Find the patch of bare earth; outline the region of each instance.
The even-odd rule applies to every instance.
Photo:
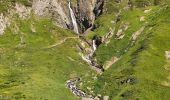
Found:
[[[144,31],[145,27],[144,26],[142,27],[137,31],[134,33],[133,32],[132,39],[134,41],[136,41],[140,34]]]
[[[162,81],[164,82],[160,83],[164,86],[170,87],[170,82],[166,81]]]
[[[165,51],[165,55],[167,62],[167,63],[164,67],[166,70],[170,71],[170,51]]]
[[[106,70],[109,68],[120,59],[118,58],[114,56],[115,57],[113,57],[109,60],[105,62],[104,67],[105,71]]]
[[[168,63],[164,66],[165,70],[170,71],[170,51],[165,51],[165,55],[167,62]],[[170,76],[168,76],[167,79],[167,81],[163,81],[161,84],[164,86],[166,86],[170,87]]]

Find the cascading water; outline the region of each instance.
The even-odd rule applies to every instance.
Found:
[[[96,44],[96,40],[92,40],[92,42],[94,53],[97,48]]]
[[[76,18],[73,11],[71,7],[71,1],[69,0],[69,6],[70,14],[72,22],[74,29],[74,33],[75,31],[78,35],[79,32],[78,27],[76,20]]]

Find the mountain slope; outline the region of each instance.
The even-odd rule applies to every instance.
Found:
[[[0,99],[19,100],[78,100],[84,98],[95,100],[109,97],[110,100],[169,100],[170,92],[170,37],[170,6],[169,0],[86,0],[72,0],[69,6],[69,1],[65,0],[0,0],[0,67]],[[72,16],[73,16],[75,17],[74,22],[77,22],[78,28],[80,33],[78,35],[69,29],[74,29],[74,28]],[[70,15],[70,8],[72,11],[72,15]]]
[[[106,95],[110,96],[110,99],[115,100],[168,100],[170,91],[169,82],[170,82],[169,78],[169,69],[168,71],[169,62],[166,57],[166,52],[170,49],[169,45],[170,41],[169,23],[169,7],[165,5],[161,6],[153,6],[142,8],[135,8],[132,10],[126,11],[122,11],[120,20],[116,25],[116,27],[111,25],[109,27],[116,31],[113,32],[114,36],[107,42],[107,41],[103,44],[99,46],[98,50],[96,52],[96,57],[99,63],[105,65],[105,63],[114,57],[120,58],[119,60],[107,69],[102,75],[98,76],[97,80],[93,80],[89,83],[88,81],[85,86],[91,87],[95,94]],[[101,33],[105,32],[109,33],[110,30],[107,25],[106,21],[113,23],[111,17],[103,15],[99,20],[99,28],[95,29],[94,32]],[[127,25],[127,30],[125,30],[123,25]],[[141,21],[142,16],[146,20]],[[149,13],[145,12],[149,11]],[[104,28],[105,30],[101,29]],[[103,34],[97,34],[102,35]]]
[[[49,99],[47,100],[66,99],[76,99],[76,97],[67,89],[65,85],[67,80],[71,78],[78,77],[89,77],[87,75],[92,75],[93,71],[88,66],[81,58],[78,54],[79,50],[76,45],[79,44],[80,41],[76,35],[68,30],[64,30],[55,26],[50,19],[40,18],[42,19],[35,19],[33,17],[29,19],[21,21],[16,21],[19,28],[19,32],[15,33],[9,28],[5,31],[4,35],[0,37],[1,56],[0,67],[1,65],[0,75],[1,79],[0,80],[0,93],[4,99],[6,96],[7,98],[21,100],[21,99],[32,100]],[[68,37],[76,37],[72,38],[66,40],[60,44],[51,47],[51,45],[58,43],[64,39]],[[34,31],[31,30],[31,26],[33,23]]]

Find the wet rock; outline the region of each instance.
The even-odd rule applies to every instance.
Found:
[[[96,72],[101,74],[104,70],[102,66],[103,65],[99,65],[94,57],[95,53],[94,45],[96,49],[98,44],[99,45],[101,41],[101,38],[94,37],[93,43],[89,43],[87,42],[88,45],[92,47],[88,48],[84,48],[80,50],[84,50],[79,53],[79,54],[85,62],[86,62],[90,65],[93,70],[98,71]]]
[[[77,82],[81,80],[80,79],[79,77],[77,78],[68,80],[66,83],[67,88],[69,88],[74,95],[85,98],[89,98],[93,100],[95,97],[90,95],[86,93],[82,90],[77,87]]]
[[[103,10],[104,0],[78,0],[77,2],[77,6],[75,8],[75,12],[77,19],[77,21],[81,30],[80,30],[81,32],[79,33],[83,33],[87,30],[93,26],[94,21],[96,17],[102,14]]]
[[[102,42],[102,37],[95,35],[92,40],[95,40],[95,45],[98,47]]]
[[[104,1],[105,0],[97,0],[97,2],[93,11],[95,15],[95,16],[99,16],[103,13]]]

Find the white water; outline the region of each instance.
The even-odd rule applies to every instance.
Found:
[[[69,1],[69,8],[72,22],[74,28],[74,32],[76,32],[78,34],[79,33],[78,28],[77,21],[76,23],[76,18],[73,11],[71,7],[71,3],[70,0]]]
[[[93,48],[94,52],[97,48],[97,47],[95,43],[95,40],[92,41]]]
[[[82,58],[82,59],[88,63],[89,64],[91,64],[92,63],[89,57],[89,55],[84,56],[82,53],[79,53],[79,54]]]

